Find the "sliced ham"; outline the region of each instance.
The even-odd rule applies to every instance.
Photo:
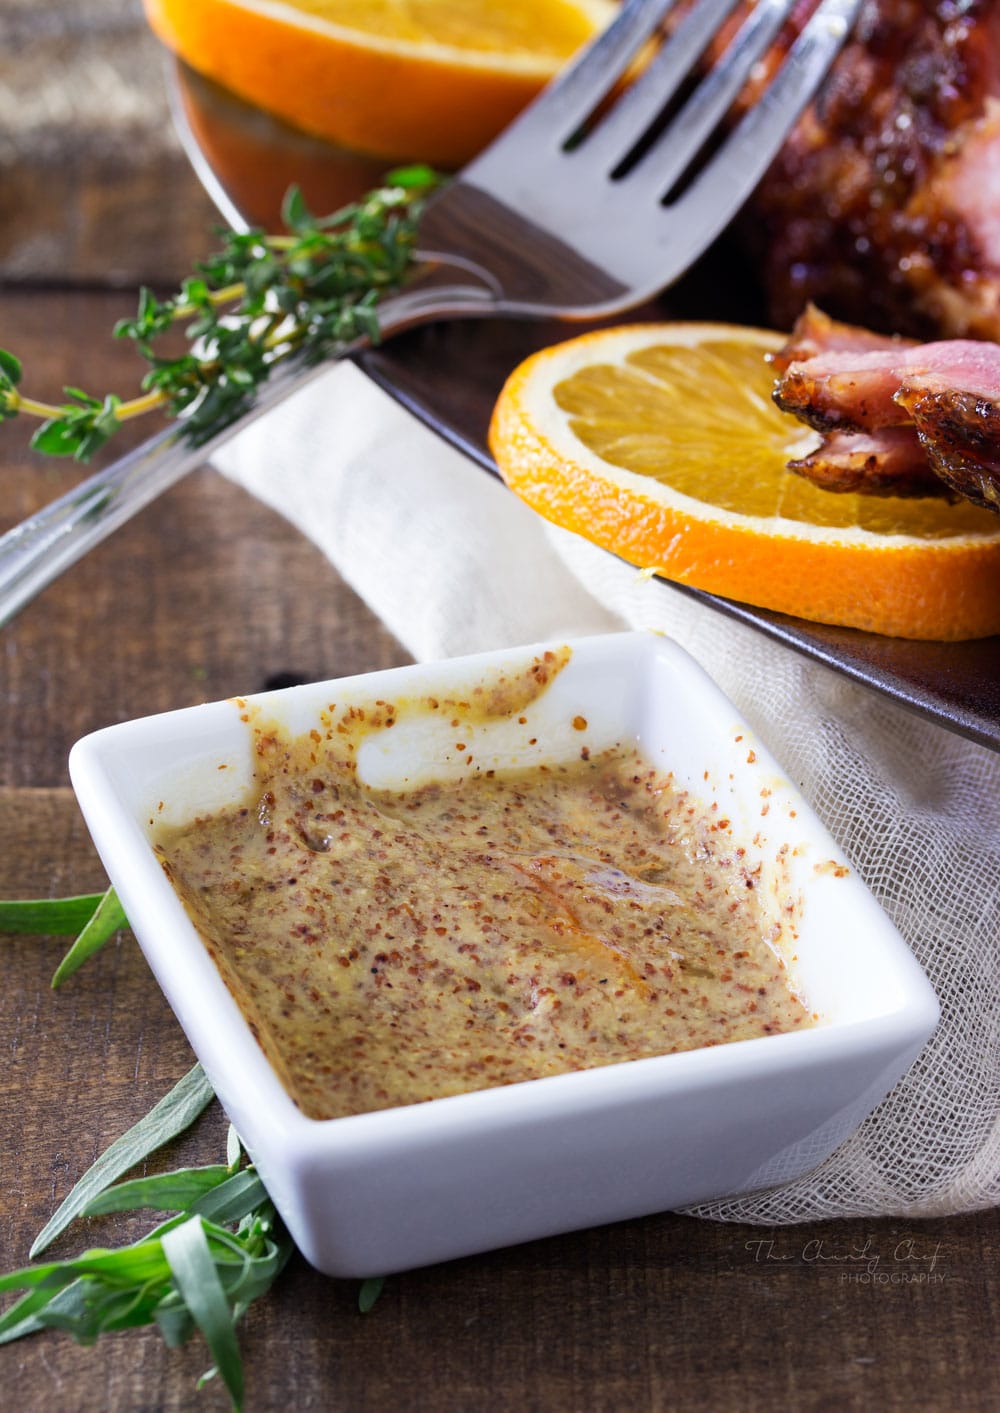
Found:
[[[944,488],[929,462],[914,427],[896,427],[869,434],[828,433],[819,448],[809,456],[788,462],[788,468],[828,491],[889,496],[939,496]]]
[[[907,423],[909,416],[894,400],[900,385],[900,362],[903,352],[894,348],[889,350],[824,352],[789,365],[772,394],[777,405],[819,431],[870,432]]]
[[[802,362],[821,353],[878,351],[913,346],[916,341],[895,336],[888,336],[833,319],[813,303],[809,303],[796,322],[787,342],[779,351],[769,356],[768,360],[778,374],[784,374],[792,363]]]
[[[884,427],[905,425],[913,419],[896,397],[904,384],[939,391],[960,388],[1000,400],[1000,345],[968,340],[954,340],[873,350],[824,352],[790,364],[773,392],[777,405],[819,430],[874,431]]]
[[[978,393],[956,389],[930,390],[915,385],[900,389],[899,400],[911,414],[919,441],[929,465],[940,480],[955,493],[991,510],[1000,511],[1000,407],[997,402]]]
[[[950,340],[922,344],[890,339],[829,320],[818,311],[808,309],[773,362],[780,373],[773,393],[777,405],[825,435],[820,448],[788,467],[827,489],[882,495],[959,495],[1000,512],[1000,345],[984,341]]]

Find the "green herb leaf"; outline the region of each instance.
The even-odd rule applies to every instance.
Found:
[[[407,190],[418,190],[422,191],[432,189],[441,183],[441,178],[434,169],[424,164],[413,164],[391,170],[385,177],[387,185],[403,188]]]
[[[385,1277],[373,1277],[364,1280],[359,1291],[358,1302],[359,1311],[363,1314],[369,1313],[381,1294],[385,1283]]]
[[[67,397],[71,399],[73,403],[78,403],[83,410],[96,411],[100,409],[101,401],[78,387],[66,386],[63,390]],[[74,411],[79,409],[69,405],[66,411]]]
[[[93,415],[88,420],[86,428],[75,454],[76,460],[87,461],[119,428],[118,410],[122,401],[114,395],[109,395],[103,402],[92,409]]]
[[[191,1210],[216,1223],[223,1224],[242,1221],[267,1200],[266,1190],[254,1168],[245,1168],[200,1197],[191,1204]]]
[[[112,1182],[190,1125],[214,1098],[214,1093],[200,1065],[196,1064],[148,1114],[110,1146],[81,1178],[35,1240],[29,1254],[33,1258],[46,1249],[59,1234]]]
[[[128,926],[128,921],[113,888],[109,887],[99,901],[97,906],[55,971],[51,984],[55,989],[71,975],[122,928]]]
[[[74,1258],[26,1267],[0,1277],[0,1291],[22,1290],[26,1293],[0,1317],[0,1345],[46,1329],[61,1329],[82,1344],[91,1344],[104,1333],[155,1323],[168,1346],[178,1346],[199,1328],[217,1363],[198,1383],[199,1387],[218,1372],[227,1387],[234,1410],[242,1409],[244,1379],[235,1326],[252,1302],[267,1292],[293,1253],[291,1238],[280,1227],[265,1189],[253,1167],[238,1170],[242,1148],[231,1125],[227,1141],[227,1163],[179,1170],[106,1188],[104,1183],[193,1120],[212,1096],[198,1065],[148,1116],[108,1149],[78,1185],[34,1245],[39,1251],[73,1215],[92,1215],[150,1206],[177,1212],[141,1240],[117,1249],[93,1248]]]
[[[247,1210],[235,1233],[195,1212],[185,1212],[159,1226],[143,1240],[115,1250],[96,1248],[69,1260],[28,1267],[0,1278],[0,1290],[23,1289],[27,1293],[0,1317],[0,1345],[50,1327],[62,1329],[84,1344],[91,1344],[103,1333],[156,1323],[169,1346],[181,1344],[198,1326],[206,1337],[236,1409],[241,1408],[243,1375],[234,1326],[254,1300],[265,1294],[286,1263],[293,1247],[286,1233],[276,1233],[274,1208],[265,1194],[254,1207]]]
[[[22,366],[20,361],[14,354],[0,348],[0,387],[14,388],[19,383],[22,375]]]
[[[71,456],[75,457],[83,442],[86,432],[86,426],[70,417],[47,420],[31,438],[30,445],[32,449],[52,456]]]
[[[51,899],[0,900],[0,933],[47,935],[68,935],[78,933],[90,920],[100,904],[108,897],[106,892]]]
[[[312,223],[313,219],[299,187],[294,185],[288,189],[283,200],[281,213],[283,223],[290,231],[301,231],[305,229]]]
[[[114,337],[127,337],[141,343],[170,329],[174,316],[171,303],[161,303],[149,288],[141,287],[139,295],[137,314],[134,320],[120,320],[114,327]]]
[[[200,1167],[183,1169],[117,1184],[106,1189],[86,1204],[80,1215],[87,1217],[144,1208],[164,1211],[183,1211],[193,1207],[197,1200],[227,1180],[231,1173],[225,1165],[207,1165]]]
[[[78,934],[73,944],[58,966],[51,983],[54,988],[71,975],[121,928],[127,926],[127,919],[113,889],[109,887],[105,892],[54,899],[0,900],[0,932],[49,935]]]
[[[79,1308],[83,1283],[75,1282],[43,1300],[36,1292],[15,1304],[0,1319],[0,1345],[10,1343],[46,1328],[45,1323],[35,1315],[27,1312],[28,1305],[32,1304],[34,1309],[46,1311],[46,1319],[61,1319],[72,1316]]]
[[[194,1323],[186,1306],[178,1301],[172,1302],[167,1299],[158,1304],[152,1314],[166,1345],[171,1348],[179,1347],[189,1339],[194,1331]],[[200,1389],[204,1380],[216,1373],[213,1368],[197,1382]]]
[[[170,1267],[175,1285],[193,1320],[204,1336],[236,1409],[243,1408],[243,1372],[232,1311],[222,1287],[201,1218],[195,1216],[163,1237],[162,1248]]]
[[[13,354],[0,354],[0,419],[26,413],[44,418],[31,444],[37,450],[86,462],[114,434],[125,419],[156,408],[185,420],[185,436],[194,446],[205,443],[247,411],[278,362],[297,354],[309,365],[339,353],[358,340],[379,338],[377,302],[404,282],[413,262],[422,201],[439,180],[431,168],[415,165],[397,170],[386,185],[325,218],[312,215],[298,187],[289,189],[282,208],[288,234],[273,236],[259,230],[223,233],[221,249],[204,261],[173,296],[161,301],[147,288],[140,291],[136,316],[115,325],[115,336],[129,338],[151,367],[143,380],[144,396],[125,403],[112,394],[100,399],[76,387],[65,388],[67,401],[57,408],[15,395],[21,368]],[[165,359],[154,350],[156,339],[182,325],[190,344],[186,353]]]
[[[160,1239],[145,1240],[116,1250],[94,1248],[77,1257],[68,1260],[44,1263],[0,1276],[0,1292],[18,1288],[40,1289],[47,1291],[67,1285],[79,1275],[111,1275],[120,1283],[152,1280],[163,1275],[164,1259]]]

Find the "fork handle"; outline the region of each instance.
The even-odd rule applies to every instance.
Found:
[[[277,366],[247,413],[207,442],[195,447],[186,438],[183,420],[178,421],[125,456],[96,473],[0,537],[0,627],[7,623],[54,579],[162,493],[200,465],[236,433],[324,371],[328,364],[308,366],[299,358]],[[494,305],[494,293],[483,285],[441,285],[443,264],[435,262],[410,286],[386,300],[380,309],[380,328],[383,339],[432,319],[490,313]],[[358,341],[336,356],[341,359],[359,350],[366,341]]]

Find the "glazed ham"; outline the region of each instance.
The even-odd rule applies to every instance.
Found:
[[[820,96],[800,122],[756,194],[747,230],[765,286],[771,324],[787,328],[810,298],[845,320],[925,338],[967,336],[1000,340],[1000,0],[865,0],[852,36]],[[814,0],[803,0],[794,27],[800,26]]]
[[[829,490],[888,495],[958,495],[1000,512],[1000,345],[982,341],[950,340],[922,344],[887,338],[833,321],[810,307],[798,322],[787,344],[771,359],[779,376],[773,395],[778,405],[824,435],[822,445],[807,457],[790,463],[789,468]]]
[[[900,389],[898,400],[912,415],[915,428],[930,465],[943,483],[953,491],[979,505],[1000,512],[1000,381],[991,396],[974,390],[936,387],[938,376],[934,375],[930,380],[918,378]]]
[[[806,457],[790,461],[787,469],[802,475],[825,490],[880,495],[940,495],[946,489],[933,469],[912,427],[885,428],[875,435],[834,432],[826,435],[820,448]]]
[[[785,345],[779,352],[769,356],[769,362],[782,374],[792,362],[800,362],[819,354],[854,353],[894,350],[908,346],[914,346],[916,341],[896,335],[888,336],[876,333],[868,329],[834,320],[810,302],[799,316]]]
[[[899,350],[821,353],[789,365],[774,395],[777,404],[819,431],[872,432],[905,424],[912,419],[895,399],[906,367],[906,361],[916,350]]]

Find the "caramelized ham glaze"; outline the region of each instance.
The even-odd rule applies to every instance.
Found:
[[[943,483],[957,494],[991,510],[1000,511],[1000,407],[996,401],[973,392],[957,390],[936,391],[922,390],[918,385],[900,388],[899,401],[912,414],[917,434],[930,466]]]
[[[771,324],[786,328],[812,298],[843,319],[923,338],[965,336],[1000,339],[1000,18],[1000,0],[865,0],[852,36],[820,96],[802,118],[756,194],[746,230],[766,287]],[[792,26],[770,58],[773,65],[815,4],[803,0]]]
[[[1000,345],[974,340],[948,340],[922,344],[882,338],[835,322],[810,307],[798,322],[786,345],[771,360],[779,375],[773,394],[778,406],[824,434],[822,445],[807,457],[789,463],[789,468],[828,490],[873,494],[962,496],[1000,512]]]
[[[808,456],[788,462],[788,469],[797,473],[824,489],[835,492],[904,496],[939,496],[946,490],[932,467],[912,427],[894,427],[872,435],[835,432],[825,435],[822,446]]]

